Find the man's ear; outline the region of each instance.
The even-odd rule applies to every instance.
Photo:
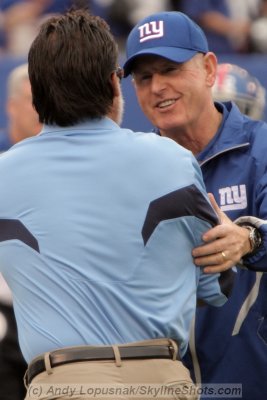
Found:
[[[116,97],[120,96],[121,92],[120,84],[120,80],[117,75],[115,71],[111,73],[111,83],[113,91],[114,97]]]
[[[206,81],[208,85],[208,86],[212,87],[213,86],[216,79],[217,64],[218,64],[217,58],[215,54],[212,52],[207,52],[209,53],[205,54],[204,59],[206,74]]]

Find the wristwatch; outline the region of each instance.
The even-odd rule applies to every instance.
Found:
[[[262,239],[260,233],[257,228],[250,225],[242,225],[242,227],[248,229],[249,231],[249,238],[251,249],[251,251],[247,254],[245,255],[247,256],[255,252],[260,246],[262,242]]]

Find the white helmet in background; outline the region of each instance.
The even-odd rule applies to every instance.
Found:
[[[258,80],[258,79],[250,75],[247,70],[236,65],[227,63],[219,64],[217,68],[217,75],[215,83],[213,87],[213,100],[222,102],[231,100],[238,106],[241,112],[254,119],[262,119],[263,117],[265,105],[265,90]]]

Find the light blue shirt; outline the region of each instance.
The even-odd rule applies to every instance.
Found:
[[[181,354],[185,352],[188,340],[189,325],[194,314],[197,294],[209,303],[218,306],[224,304],[227,298],[221,290],[217,275],[205,275],[193,264],[191,249],[201,243],[201,235],[217,221],[206,195],[199,166],[191,153],[169,139],[122,129],[107,117],[101,120],[87,121],[72,127],[45,126],[41,134],[18,143],[0,157],[0,268],[13,292],[14,306],[18,326],[20,346],[27,362],[40,353],[67,346],[121,343],[161,337],[170,337],[179,341]]]

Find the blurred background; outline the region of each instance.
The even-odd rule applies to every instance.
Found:
[[[267,89],[267,76],[266,72],[267,60],[267,0],[145,0],[8,0],[0,0],[0,136],[5,135],[7,118],[5,109],[7,76],[14,67],[27,61],[28,50],[42,22],[51,14],[60,13],[71,7],[88,7],[93,14],[100,15],[110,24],[112,32],[119,43],[121,64],[125,59],[125,42],[127,35],[136,22],[147,15],[155,12],[167,10],[175,10],[184,12],[201,25],[208,38],[210,49],[215,52],[220,63],[228,63],[235,64],[246,69],[253,76],[257,78],[263,87]],[[122,88],[126,100],[123,126],[136,130],[148,131],[152,128],[150,124],[142,114],[136,100],[130,77],[122,80]],[[263,111],[262,119],[267,120],[266,106]]]
[[[219,63],[216,83],[214,87],[214,99],[219,101],[234,100],[242,111],[253,118],[267,120],[266,96],[267,86],[267,0],[0,0],[0,153],[6,150],[13,144],[25,137],[33,135],[40,131],[37,115],[32,106],[31,90],[26,66],[28,51],[43,21],[54,14],[64,12],[71,7],[80,8],[87,7],[93,14],[101,16],[108,22],[119,46],[121,66],[125,60],[125,43],[128,33],[139,20],[152,13],[174,10],[183,12],[196,21],[206,33],[210,50],[216,53]],[[25,392],[22,379],[26,366],[17,344],[16,324],[13,313],[11,295],[0,276],[0,349],[0,374],[1,388],[0,399],[23,400]],[[122,126],[137,131],[149,131],[153,128],[139,108],[130,77],[122,80],[122,89],[125,99],[125,112]],[[13,389],[13,394],[6,397],[4,393],[9,392]]]

